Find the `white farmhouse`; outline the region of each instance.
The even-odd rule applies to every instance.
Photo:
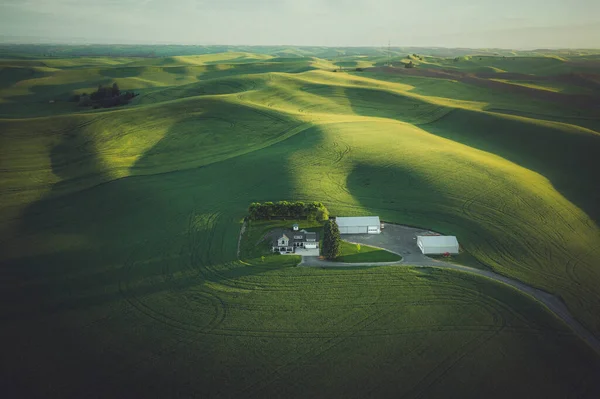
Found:
[[[448,253],[453,254],[459,254],[459,245],[456,236],[417,236],[417,246],[421,249],[422,253],[427,255],[442,254]]]
[[[301,253],[307,255],[310,253],[310,255],[319,256],[319,245],[318,234],[315,232],[311,232],[304,230],[299,230],[298,224],[294,224],[292,230],[284,230],[281,234],[274,237],[272,248],[273,252],[284,254]],[[302,250],[313,250],[308,253]]]
[[[377,234],[381,233],[381,225],[380,221],[379,216],[367,216],[363,217],[336,217],[335,220],[339,228],[340,234]]]

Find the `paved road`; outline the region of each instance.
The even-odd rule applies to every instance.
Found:
[[[473,274],[505,284],[535,299],[544,305],[560,319],[564,322],[600,356],[600,340],[579,323],[571,314],[563,302],[556,296],[530,286],[524,283],[487,270],[482,270],[470,267],[435,260],[422,254],[416,243],[416,236],[428,233],[428,231],[405,226],[386,224],[385,228],[380,235],[343,235],[342,238],[347,241],[378,247],[403,256],[402,260],[398,262],[377,263],[376,266],[385,265],[420,267],[430,267],[453,270]],[[372,266],[375,264],[363,263],[352,263],[334,262],[321,260],[316,257],[303,257],[299,266],[308,267],[340,267],[363,266]]]

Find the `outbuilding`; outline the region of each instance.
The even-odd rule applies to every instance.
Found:
[[[443,254],[447,253],[454,254],[459,254],[459,245],[456,236],[417,236],[417,246],[421,249],[422,253],[426,255]]]
[[[380,221],[379,216],[367,216],[363,217],[336,217],[335,220],[339,228],[340,234],[377,234],[381,233],[381,225]]]

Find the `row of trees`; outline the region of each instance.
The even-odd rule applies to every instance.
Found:
[[[320,202],[312,202],[306,203],[298,201],[294,202],[282,201],[277,202],[266,202],[262,203],[254,202],[248,207],[249,217],[252,220],[262,220],[275,218],[290,219],[305,219],[323,221],[329,219],[329,213],[326,207]]]
[[[323,250],[323,254],[327,259],[332,260],[336,259],[340,254],[341,250],[340,246],[341,238],[339,229],[337,223],[333,220],[329,220],[324,224]]]

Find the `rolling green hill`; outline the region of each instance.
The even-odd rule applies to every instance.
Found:
[[[130,396],[237,397],[547,397],[599,397],[600,357],[543,305],[507,286],[459,272],[403,267],[316,269],[297,267],[295,257],[268,256],[262,261],[253,251],[256,237],[246,231],[238,258],[238,237],[250,202],[286,200],[322,201],[333,215],[378,215],[387,222],[418,226],[457,236],[464,250],[490,269],[558,296],[585,327],[600,338],[600,193],[596,171],[600,169],[600,90],[591,83],[600,75],[597,61],[591,54],[531,54],[513,61],[482,52],[457,62],[441,51],[432,51],[414,71],[377,66],[386,61],[385,50],[354,50],[340,55],[340,49],[298,48],[256,49],[238,48],[236,52],[137,58],[125,52],[117,57],[0,58],[0,328],[2,389],[30,397]],[[67,101],[72,96],[112,82],[141,94],[125,107],[92,110]],[[340,66],[367,68],[363,71],[332,72]],[[525,88],[522,74],[531,75]]]

